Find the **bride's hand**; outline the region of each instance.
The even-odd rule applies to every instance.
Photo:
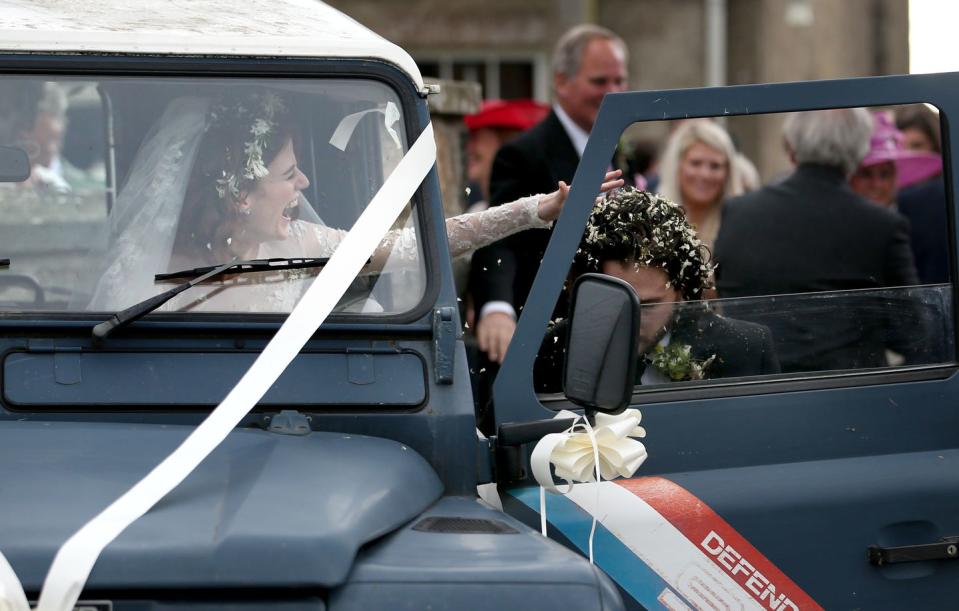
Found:
[[[540,198],[538,209],[538,216],[545,221],[553,221],[558,217],[567,198],[570,188],[565,182],[559,181],[557,190]],[[605,177],[600,189],[601,194],[616,188],[622,187],[625,181],[621,178],[622,170],[615,170],[606,173]]]

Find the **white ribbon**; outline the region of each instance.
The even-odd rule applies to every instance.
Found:
[[[20,582],[12,568],[4,556],[0,552],[0,611],[31,611],[24,591]]]
[[[335,251],[327,264],[251,367],[221,403],[178,448],[139,482],[70,537],[56,554],[40,595],[37,611],[71,611],[79,597],[96,560],[105,547],[181,482],[219,445],[240,421],[258,402],[320,326],[346,291],[433,166],[436,154],[432,125],[429,124],[387,179]],[[21,584],[6,561],[0,555],[0,611],[29,611]]]
[[[593,542],[599,508],[599,483],[603,480],[611,480],[617,477],[631,477],[646,459],[647,453],[644,445],[634,438],[645,438],[645,429],[640,426],[641,414],[638,409],[628,409],[618,415],[597,414],[592,427],[586,418],[565,410],[558,413],[554,418],[574,418],[573,424],[565,432],[546,435],[535,446],[531,456],[531,468],[535,479],[540,486],[540,507],[541,529],[543,536],[547,536],[546,500],[545,493],[567,494],[575,482],[596,482],[596,502],[589,539],[589,561],[593,564]],[[556,475],[567,482],[566,488],[562,490],[556,486],[551,470],[551,464]]]
[[[384,127],[398,148],[401,146],[399,135],[392,125],[396,123],[400,118],[399,110],[393,102],[388,102],[384,108],[377,108],[361,111],[348,115],[341,120],[330,139],[329,143],[341,151],[345,151],[360,120],[371,113],[380,113],[384,115]]]

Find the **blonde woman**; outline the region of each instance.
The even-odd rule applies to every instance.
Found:
[[[711,251],[719,230],[722,203],[726,199],[743,193],[743,182],[740,178],[735,148],[728,133],[716,123],[707,119],[694,119],[682,123],[669,137],[660,164],[660,175],[659,194],[663,197],[681,204],[689,221],[696,229],[698,235]]]

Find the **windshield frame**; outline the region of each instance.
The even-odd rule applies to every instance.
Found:
[[[413,81],[403,72],[391,64],[367,59],[267,58],[215,58],[180,56],[72,55],[4,54],[0,55],[0,76],[75,77],[94,78],[98,77],[284,79],[355,79],[379,82],[390,88],[399,98],[407,141],[409,148],[430,120]],[[371,316],[352,313],[332,313],[324,327],[388,326],[409,324],[427,318],[440,293],[436,223],[443,221],[435,166],[416,190],[411,202],[422,251],[425,287],[420,302],[405,312]],[[133,326],[188,329],[200,328],[206,331],[261,329],[274,332],[287,317],[287,313],[245,313],[193,312],[187,313],[153,313]],[[104,319],[102,313],[84,312],[37,312],[0,312],[0,327],[19,327],[30,321],[43,327],[88,329]]]

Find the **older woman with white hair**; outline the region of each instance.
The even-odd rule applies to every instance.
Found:
[[[672,134],[667,142],[660,164],[660,183],[658,191],[663,197],[681,204],[689,221],[696,229],[701,240],[711,249],[719,230],[722,203],[726,198],[739,195],[744,191],[739,175],[740,170],[736,160],[736,150],[728,133],[714,121],[706,119],[694,119],[682,123]]]

